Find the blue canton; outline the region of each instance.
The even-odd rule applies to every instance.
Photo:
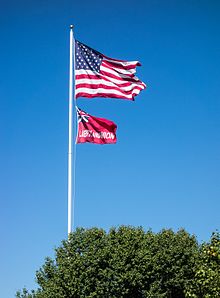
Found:
[[[78,70],[82,69],[85,70],[90,70],[95,72],[99,72],[103,57],[102,56],[100,53],[83,44],[76,40],[75,43],[75,69]]]

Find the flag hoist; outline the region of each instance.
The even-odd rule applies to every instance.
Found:
[[[68,152],[68,235],[72,232],[73,220],[74,213],[73,209],[74,209],[72,205],[74,204],[75,198],[75,168],[76,152],[75,143],[74,146],[74,152],[73,149],[73,106],[75,109],[75,90],[73,90],[73,74],[74,70],[73,66],[74,58],[74,46],[73,29],[73,25],[70,25],[70,53],[69,74],[69,131]],[[73,165],[74,167],[74,173],[73,170]],[[74,100],[74,105],[73,103]],[[73,164],[74,161],[74,166]]]

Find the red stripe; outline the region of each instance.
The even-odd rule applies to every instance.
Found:
[[[92,84],[76,84],[76,89],[81,88],[97,89],[102,88],[108,90],[115,90],[120,92],[124,94],[125,95],[130,95],[132,94],[134,90],[141,90],[139,91],[144,90],[141,87],[137,86],[133,87],[132,89],[127,91],[123,90],[122,89],[122,88],[116,86],[114,87],[109,86],[101,84],[96,85]]]
[[[122,60],[111,58],[107,56],[106,56],[103,54],[102,53],[103,58],[106,58],[112,61],[124,62],[128,62],[129,61]]]
[[[84,79],[91,80],[89,79],[94,80],[100,80],[101,78],[101,76],[99,75],[93,75],[81,74],[79,75],[75,75],[75,80],[82,79]]]
[[[107,81],[119,86],[125,87],[131,85],[131,84],[132,83],[127,80],[117,79],[121,81],[121,83],[117,83],[110,80],[108,77],[105,76],[101,77],[103,76],[89,75],[90,76],[82,74],[80,75],[76,75],[75,79],[77,83],[77,80],[81,79],[85,79],[89,81],[90,80],[95,80],[100,81],[102,80]]]
[[[104,75],[104,76],[116,79],[119,79],[123,81],[139,82],[141,82],[140,80],[136,79],[134,79],[134,75],[130,76],[123,75],[126,77],[123,77],[119,75],[118,76],[103,70],[100,70],[100,74]]]
[[[104,60],[103,59],[102,64],[105,64],[111,68],[117,68],[127,70],[135,69],[138,64],[136,63],[132,64],[134,65],[129,65],[125,66],[111,62]]]
[[[107,80],[111,82],[111,80],[109,79],[113,78],[121,81],[125,83],[128,82],[139,83],[143,83],[140,80],[129,77],[125,78],[123,78],[119,76],[114,75],[104,71],[100,71],[100,76],[98,75],[93,75],[87,74],[89,75],[84,74],[76,75],[75,77],[76,81],[78,79],[98,79],[103,79]],[[102,75],[104,76],[101,76]]]
[[[83,79],[85,79],[89,84],[91,80],[94,80],[98,82],[99,82],[99,80],[101,85],[103,82],[103,80],[107,82],[109,82],[115,85],[115,86],[122,87],[126,87],[131,85],[134,84],[138,86],[143,86],[145,89],[145,86],[143,82],[139,81],[138,82],[136,81],[133,82],[129,80],[125,80],[124,84],[122,79],[121,82],[123,83],[118,83],[111,81],[112,80],[106,77],[98,78],[95,75],[92,79],[90,75],[89,79],[86,75],[77,75],[75,80],[76,82],[76,84],[78,84],[78,80]]]
[[[123,60],[122,60],[111,58],[103,54],[100,55],[104,56],[102,57],[108,59],[114,62],[114,61],[126,63],[126,62],[130,62],[131,61]],[[141,66],[141,64],[139,61],[137,65],[140,66]]]
[[[102,66],[113,71],[116,73],[115,76],[115,77],[119,77],[123,79],[131,78],[135,76],[135,74],[133,73],[127,73],[125,74],[120,72],[120,70],[117,71],[117,70],[110,67],[106,65],[104,65]],[[114,77],[114,74],[110,73],[106,70],[104,70],[100,68],[100,72],[101,74],[103,73],[109,75],[107,76],[113,75]]]
[[[129,98],[125,96],[115,95],[117,94],[110,94],[112,93],[107,94],[103,93],[91,94],[85,92],[81,92],[77,94],[76,97],[76,98],[83,97],[92,98],[97,97],[112,98],[125,99],[134,101],[132,100],[134,100],[134,96],[135,96],[134,94],[133,98]]]

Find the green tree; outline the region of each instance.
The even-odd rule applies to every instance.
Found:
[[[186,292],[186,297],[201,298],[215,298],[220,297],[220,233],[213,233],[211,239],[209,243],[202,243],[200,250],[199,258],[196,265],[195,272],[195,277],[189,285]]]
[[[117,229],[113,227],[107,234],[104,230],[96,228],[88,229],[78,229],[70,236],[69,240],[63,241],[61,246],[55,250],[55,259],[47,258],[44,265],[36,274],[36,279],[40,289],[29,293],[25,288],[22,292],[18,292],[16,297],[25,298],[90,298],[94,297],[107,298],[141,298],[145,297],[158,298],[180,298],[185,297],[186,287],[194,277],[194,270],[198,252],[199,251],[197,242],[194,236],[190,236],[186,231],[182,229],[175,233],[171,230],[163,230],[158,233],[154,233],[150,230],[146,232],[141,228],[137,228],[122,226]]]

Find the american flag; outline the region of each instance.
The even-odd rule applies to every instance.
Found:
[[[119,98],[131,100],[134,100],[134,96],[138,95],[140,91],[146,88],[146,85],[135,76],[136,66],[142,65],[137,61],[126,61],[110,58],[104,55],[82,43],[76,40],[75,41],[75,94],[76,98],[81,97],[86,97],[90,98],[97,97],[104,97]]]

